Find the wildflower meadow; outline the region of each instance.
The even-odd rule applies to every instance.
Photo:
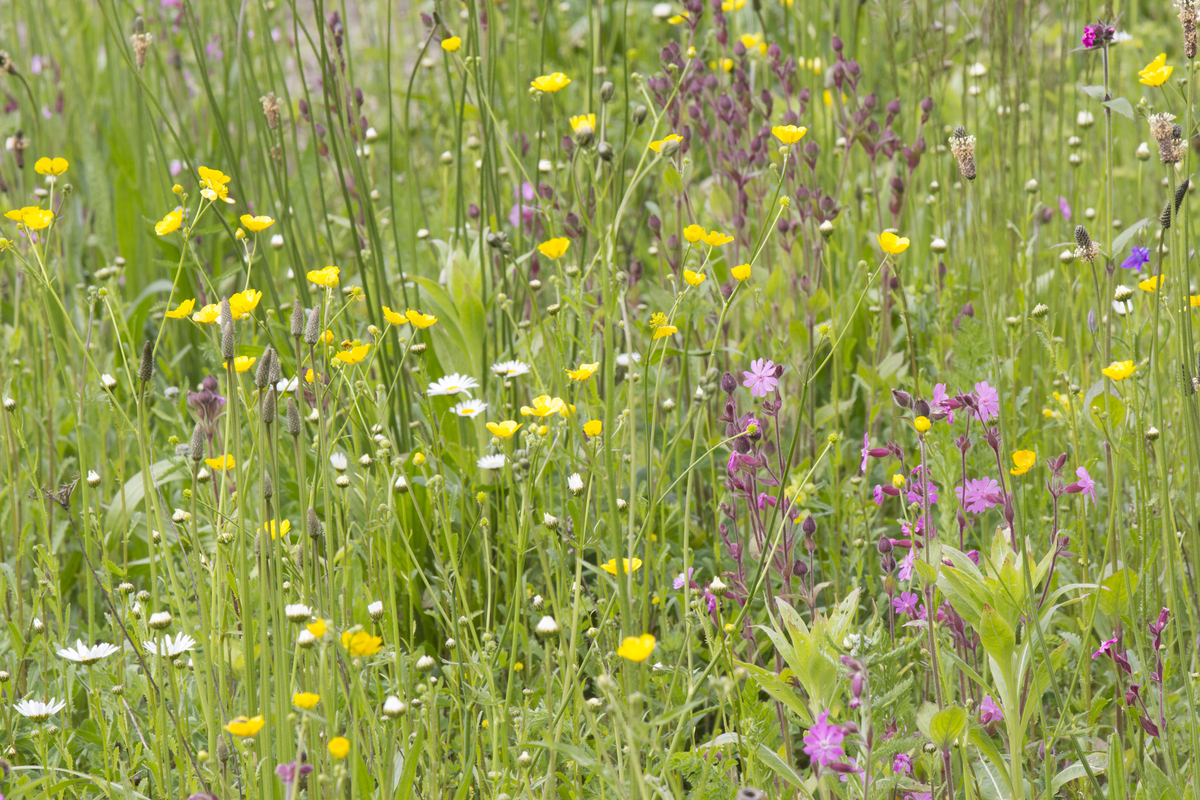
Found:
[[[1192,220],[1199,141],[1197,0],[1092,3],[1009,0],[340,0],[0,1],[0,800],[777,800],[1200,800],[1200,344],[1195,329],[1200,287]]]

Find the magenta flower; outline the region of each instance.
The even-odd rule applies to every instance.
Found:
[[[955,407],[950,404],[950,398],[946,390],[945,384],[940,383],[935,385],[930,405],[932,411],[946,413],[948,424],[953,424],[955,419],[953,408]]]
[[[1097,37],[1102,33],[1102,28],[1098,25],[1085,25],[1083,33],[1081,37],[1081,42],[1084,47],[1090,49],[1096,46]]]
[[[900,563],[898,573],[899,579],[905,581],[911,580],[913,575],[915,562],[915,550],[910,550],[908,554]]]
[[[1059,208],[1062,215],[1066,221],[1070,221],[1072,214],[1071,208],[1065,197],[1059,196]]]
[[[710,614],[715,613],[718,605],[718,598],[714,595],[706,588],[704,592],[704,600],[706,601],[708,610]]]
[[[994,417],[999,415],[999,395],[997,390],[989,385],[986,380],[975,384],[974,388],[977,395],[977,419],[983,423]]]
[[[751,370],[743,372],[745,380],[743,386],[749,388],[752,397],[765,397],[777,388],[777,368],[774,362],[770,360],[759,359],[751,362]]]
[[[892,600],[893,609],[896,614],[906,614],[911,617],[916,617],[918,613],[918,609],[919,597],[916,593],[904,591],[900,595]]]
[[[923,495],[927,495],[930,504],[936,504],[939,498],[937,486],[930,481],[915,480],[910,482],[906,497],[909,503],[921,503]]]
[[[980,724],[985,725],[1002,721],[1004,718],[1003,712],[990,695],[985,695],[979,706],[980,712]]]
[[[994,507],[999,501],[999,485],[994,479],[988,478],[968,480],[965,486],[956,487],[956,492],[966,511],[973,514],[978,514]]]
[[[893,773],[903,775],[911,774],[912,770],[912,758],[906,753],[896,753],[893,759],[892,766]]]
[[[1078,481],[1065,487],[1066,493],[1081,493],[1086,497],[1090,496],[1094,504],[1097,502],[1095,490],[1095,482],[1084,467],[1079,467],[1076,471]]]
[[[673,585],[674,589],[679,590],[683,588],[688,581],[690,581],[694,572],[694,568],[690,567],[687,569],[686,576],[684,573],[680,573],[674,580]]]
[[[860,471],[865,474],[867,467],[871,449],[869,433],[864,433],[863,446],[860,452],[861,458]]]
[[[1092,654],[1092,658],[1095,659],[1103,655],[1108,655],[1112,653],[1113,646],[1117,644],[1119,638],[1115,637],[1111,639],[1104,641],[1101,645],[1099,649]]]
[[[810,760],[820,766],[826,766],[840,761],[845,756],[842,745],[845,735],[843,727],[827,722],[829,711],[823,711],[818,717],[815,723],[804,736],[804,752],[810,756]]]

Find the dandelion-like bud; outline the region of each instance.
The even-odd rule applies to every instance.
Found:
[[[1049,314],[1049,309],[1047,305],[1040,303],[1038,303],[1031,312],[1031,316],[1036,319],[1040,319],[1045,317]]]
[[[164,612],[156,612],[151,615],[147,623],[150,628],[160,630],[171,625],[173,618],[170,612],[162,611]]]
[[[268,347],[263,354],[258,363],[255,375],[255,384],[257,388],[261,390],[266,388],[270,383],[271,363],[275,354],[273,348]]]
[[[301,420],[297,405],[293,397],[289,397],[287,401],[285,424],[285,431],[290,435],[294,437],[298,436],[301,432],[302,428]]]
[[[273,424],[277,415],[277,392],[274,386],[270,386],[264,397],[262,409],[262,420],[264,424],[269,425]]]
[[[1195,0],[1178,0],[1177,4],[1180,10],[1178,17],[1182,25],[1185,56],[1189,59],[1196,58],[1198,47],[1197,23],[1200,17]]]
[[[545,614],[537,624],[535,630],[538,636],[546,638],[555,636],[560,632],[560,628],[554,617]]]
[[[968,134],[966,128],[960,125],[956,127],[949,141],[951,151],[957,161],[962,176],[969,181],[974,181],[977,174],[975,160],[975,137]]]
[[[280,106],[279,101],[274,92],[270,92],[259,99],[270,130],[274,130],[278,128],[280,116]]]
[[[139,380],[143,383],[147,383],[153,378],[154,372],[154,344],[148,339],[144,344],[138,372]]]
[[[319,308],[315,307],[308,312],[304,332],[304,339],[305,343],[311,346],[315,346],[320,336],[320,329]]]
[[[604,81],[599,90],[599,98],[602,103],[607,103],[611,101],[614,95],[615,89],[614,84],[610,81]]]
[[[193,461],[198,464],[204,460],[205,432],[201,423],[197,422],[194,427],[190,442],[190,454]]]
[[[223,764],[227,762],[231,755],[229,747],[224,736],[222,735],[218,735],[217,744],[217,752],[218,760]]]
[[[1075,228],[1075,238],[1078,246],[1073,254],[1075,258],[1090,264],[1094,263],[1099,254],[1099,246],[1092,240],[1085,226],[1080,225]]]
[[[274,494],[274,489],[273,482],[268,471],[264,470],[261,490],[262,496],[265,500],[270,500]]]
[[[303,336],[305,325],[305,310],[302,304],[297,300],[292,303],[290,322],[290,333],[293,338],[299,338]]]
[[[310,538],[315,540],[323,536],[324,531],[323,526],[314,508],[309,508],[307,514],[307,532]]]
[[[222,356],[231,366],[236,352],[234,330],[232,320],[223,324],[221,342]]]
[[[1159,217],[1160,225],[1164,231],[1171,227],[1172,212],[1171,214],[1172,209],[1170,200],[1165,205]]]
[[[1181,205],[1190,187],[1190,178],[1185,178],[1175,191],[1174,200],[1174,209],[1177,215]]]

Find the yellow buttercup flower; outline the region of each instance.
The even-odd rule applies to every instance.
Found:
[[[256,361],[258,357],[250,356],[237,356],[234,360],[234,366],[237,373],[244,373],[252,367]],[[226,361],[225,368],[229,367]]]
[[[700,273],[690,270],[684,270],[684,278],[687,283],[693,287],[698,286],[706,280],[706,275],[704,273]]]
[[[564,74],[559,72],[546,75],[540,76],[532,81],[531,86],[536,90],[547,93],[555,93],[570,84],[571,80]]]
[[[240,223],[252,232],[260,232],[268,228],[274,224],[275,220],[268,216],[254,216],[248,214],[240,216]]]
[[[622,573],[631,573],[640,569],[643,563],[640,559],[634,558],[631,563],[627,557],[621,560],[621,569]],[[618,575],[617,560],[614,558],[605,563],[600,565],[602,569],[612,575]]]
[[[575,406],[568,406],[561,398],[544,395],[536,397],[533,401],[533,406],[521,406],[521,414],[525,416],[535,416],[541,419],[558,413],[561,417],[569,417],[575,410]]]
[[[195,303],[195,299],[189,299],[181,302],[179,306],[173,310],[165,311],[165,317],[173,319],[184,319],[191,313]]]
[[[378,653],[382,648],[382,638],[373,636],[363,630],[353,633],[347,631],[342,634],[341,641],[343,647],[353,656],[369,656]]]
[[[235,468],[235,461],[232,455],[227,454],[216,458],[206,458],[205,462],[209,468],[218,471],[223,471]]]
[[[553,260],[561,258],[567,251],[570,245],[570,239],[563,237],[551,239],[538,245],[537,248],[544,256]]]
[[[212,202],[219,199],[229,204],[234,204],[234,200],[228,197],[227,183],[231,180],[230,176],[224,174],[219,171],[202,166],[197,169],[200,179],[202,196]]]
[[[66,172],[69,166],[68,160],[58,157],[52,158],[44,157],[39,159],[35,163],[35,171],[41,175],[58,176]]]
[[[339,361],[345,364],[351,365],[359,363],[365,359],[372,345],[366,344],[351,347],[349,350],[341,351],[335,354],[335,358]]]
[[[461,41],[460,37],[454,36],[453,36],[442,39],[441,46],[444,51],[451,53],[456,52],[461,46]]]
[[[315,284],[329,288],[338,286],[340,279],[340,269],[335,266],[328,266],[322,269],[311,271],[306,274],[309,281]]]
[[[247,738],[255,736],[265,724],[264,716],[259,715],[252,718],[241,716],[236,717],[231,720],[224,726],[225,730],[236,736],[243,738]]]
[[[599,362],[593,363],[582,363],[576,370],[566,369],[568,375],[573,381],[582,382],[587,381],[595,372],[599,366]]]
[[[1200,295],[1194,295],[1189,297],[1190,306],[1193,308],[1200,307]]]
[[[262,292],[251,289],[248,289],[242,292],[232,295],[229,299],[232,316],[235,320],[240,319],[249,314],[256,308],[262,297]]]
[[[350,742],[344,737],[339,736],[331,739],[328,744],[328,750],[333,757],[338,760],[342,760],[348,755],[350,748]]]
[[[897,472],[892,477],[892,484],[894,488],[899,489],[903,488],[906,482],[905,476],[901,473]]]
[[[703,240],[711,247],[718,247],[728,243],[734,241],[734,237],[719,232],[714,230],[705,235]]]
[[[1016,476],[1023,475],[1031,469],[1036,460],[1036,452],[1029,450],[1019,450],[1012,453],[1012,458],[1014,465],[1010,470],[1010,474]]]
[[[1156,292],[1165,279],[1164,276],[1153,276],[1138,283],[1139,288],[1147,292],[1152,293]]]
[[[310,710],[316,706],[320,700],[320,695],[315,693],[303,692],[294,693],[292,700],[294,705],[305,710]]]
[[[682,141],[683,137],[673,133],[666,136],[660,140],[649,142],[649,148],[656,153],[661,153],[662,147],[665,144],[669,142],[677,142]]]
[[[927,432],[931,427],[931,422],[926,416],[919,416],[914,419],[914,426],[918,432],[923,433]]]
[[[507,420],[498,423],[494,422],[487,422],[486,427],[492,434],[498,438],[505,439],[511,438],[513,435],[523,424],[511,420]]]
[[[1126,361],[1115,361],[1107,367],[1102,369],[1102,374],[1115,381],[1122,381],[1132,375],[1136,368],[1133,361],[1130,360]]]
[[[277,538],[277,535],[286,537],[290,530],[291,526],[290,521],[285,519],[278,527],[274,519],[263,525],[263,530],[269,532],[272,539]]]
[[[665,314],[661,312],[654,312],[649,319],[647,325],[651,328],[656,328],[667,324],[667,318]]]
[[[326,633],[326,623],[322,620],[317,620],[307,624],[306,628],[310,634],[316,638],[321,638]]]
[[[400,326],[408,323],[407,318],[402,314],[394,311],[389,307],[385,305],[382,308],[385,318],[388,323],[396,326]]]
[[[415,327],[419,329],[425,329],[431,326],[437,322],[437,317],[409,309],[406,312],[406,319]]]
[[[596,128],[596,114],[586,114],[584,115],[578,115],[570,117],[569,121],[573,131],[578,133],[583,126],[594,132]]]
[[[886,253],[897,255],[906,250],[910,243],[909,239],[900,237],[889,231],[885,231],[878,236],[879,242],[882,250]]]
[[[618,655],[635,662],[641,662],[648,658],[655,648],[656,640],[652,634],[644,634],[637,637],[626,637],[617,651]]]
[[[740,43],[748,50],[753,49],[759,45],[762,40],[761,34],[743,34],[739,39]]]
[[[674,25],[678,25],[690,19],[689,15],[685,11],[684,13],[672,16],[667,20],[669,24]]]
[[[589,437],[593,438],[602,434],[603,424],[601,420],[591,420],[583,425],[583,432]]]
[[[53,213],[49,211],[36,206],[29,206],[7,212],[5,216],[9,219],[16,221],[33,230],[40,230],[48,226],[53,220]]]
[[[731,273],[734,278],[740,282],[749,278],[751,273],[751,265],[747,263],[736,266],[731,269]]]
[[[1160,87],[1169,79],[1173,71],[1173,67],[1165,65],[1166,57],[1165,53],[1160,53],[1157,57],[1139,72],[1139,83],[1153,87]]]
[[[160,236],[167,235],[174,232],[180,228],[183,221],[183,208],[177,208],[169,213],[159,222],[155,224],[155,228],[156,234]]]
[[[696,243],[706,235],[706,230],[701,226],[695,224],[691,224],[684,228],[683,233],[685,239],[690,243]]]
[[[677,327],[673,325],[661,325],[655,331],[653,337],[656,340],[670,336],[677,332]]]
[[[745,5],[746,0],[724,0],[722,3],[722,11],[727,12],[740,9]]]
[[[789,125],[785,126],[774,126],[771,133],[785,145],[791,145],[801,140],[807,132],[807,127],[798,127],[794,125]]]
[[[192,315],[193,321],[206,324],[213,324],[218,320],[220,312],[220,306],[216,304],[210,304],[205,306],[199,311]]]

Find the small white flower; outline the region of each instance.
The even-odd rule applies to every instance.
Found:
[[[83,644],[82,640],[77,639],[76,646],[72,648],[63,648],[58,651],[59,656],[70,661],[86,665],[90,665],[119,651],[118,647],[109,643],[102,643],[90,647]]]
[[[463,393],[469,394],[470,390],[478,388],[479,384],[473,377],[462,375],[458,373],[451,373],[429,384],[427,391],[428,396],[445,396]]]
[[[280,380],[276,385],[276,391],[281,394],[295,392],[298,387],[298,377],[292,377],[294,378]]]
[[[308,621],[312,616],[312,609],[308,606],[304,604],[289,604],[285,606],[285,617],[290,621],[296,623],[300,623]]]
[[[559,519],[548,512],[544,512],[543,517],[543,523],[547,528],[556,529],[559,524]]]
[[[1077,115],[1077,125],[1080,127],[1089,127],[1094,124],[1094,118],[1091,112],[1085,110],[1083,111],[1079,111]]]
[[[330,455],[329,459],[332,466],[337,471],[342,472],[346,470],[348,465],[347,457],[343,453],[335,452]]]
[[[307,629],[303,629],[298,635],[297,640],[297,644],[302,647],[308,647],[314,644],[317,638]]]
[[[987,66],[979,62],[977,62],[968,68],[968,75],[971,77],[981,77],[987,74],[988,70]]]
[[[423,655],[416,661],[416,668],[420,671],[427,671],[431,669],[435,666],[435,661],[430,655]]]
[[[539,594],[535,594],[531,602],[535,609],[539,609],[543,606],[544,602],[544,598]]]
[[[410,487],[405,475],[398,475],[393,485],[393,489],[398,493],[405,493],[409,491]]]
[[[551,615],[544,615],[537,624],[535,630],[539,636],[547,637],[556,635],[561,631],[557,622]]]
[[[143,642],[144,648],[153,655],[160,655],[167,658],[173,659],[184,653],[192,650],[197,642],[189,635],[180,633],[173,638],[169,635],[163,638],[161,644],[153,642]]]
[[[270,240],[270,246],[277,250],[282,248],[284,243],[283,235],[279,234],[273,234]]]
[[[152,628],[157,629],[165,628],[171,624],[173,620],[172,615],[168,612],[156,612],[151,615],[148,621],[148,625]]]
[[[451,411],[455,414],[461,417],[474,418],[487,409],[488,403],[477,400],[467,400],[460,402],[452,407]]]
[[[369,604],[367,608],[369,614],[374,621],[383,616],[384,611],[383,604],[381,601],[376,601]]]
[[[363,454],[358,460],[359,466],[363,468],[368,468],[373,464],[373,460],[369,454]]]
[[[101,377],[101,381],[103,388],[111,390],[117,386],[117,381],[111,374],[105,373]]]
[[[584,483],[579,473],[572,473],[568,478],[568,488],[572,493],[577,495],[583,491]]]
[[[406,704],[395,695],[391,695],[385,701],[383,708],[383,713],[389,717],[396,717],[401,716],[406,712],[407,708]]]
[[[480,457],[477,461],[477,467],[481,469],[490,470],[494,470],[499,469],[505,466],[507,459],[504,454],[493,454]]]
[[[617,355],[615,362],[618,366],[627,367],[632,363],[637,363],[642,360],[640,354],[635,352],[631,354],[627,353],[622,353]]]
[[[191,518],[191,514],[187,511],[182,509],[177,508],[173,510],[172,521],[176,523],[182,523],[187,521]]]
[[[516,377],[530,373],[530,365],[518,360],[511,360],[497,363],[492,365],[491,369],[493,373],[501,377]]]
[[[96,488],[101,482],[101,476],[93,470],[89,470],[86,479],[87,484],[92,488]]]
[[[14,704],[14,709],[20,714],[35,722],[41,722],[65,708],[66,702],[51,698],[48,702],[27,700],[23,700]]]

